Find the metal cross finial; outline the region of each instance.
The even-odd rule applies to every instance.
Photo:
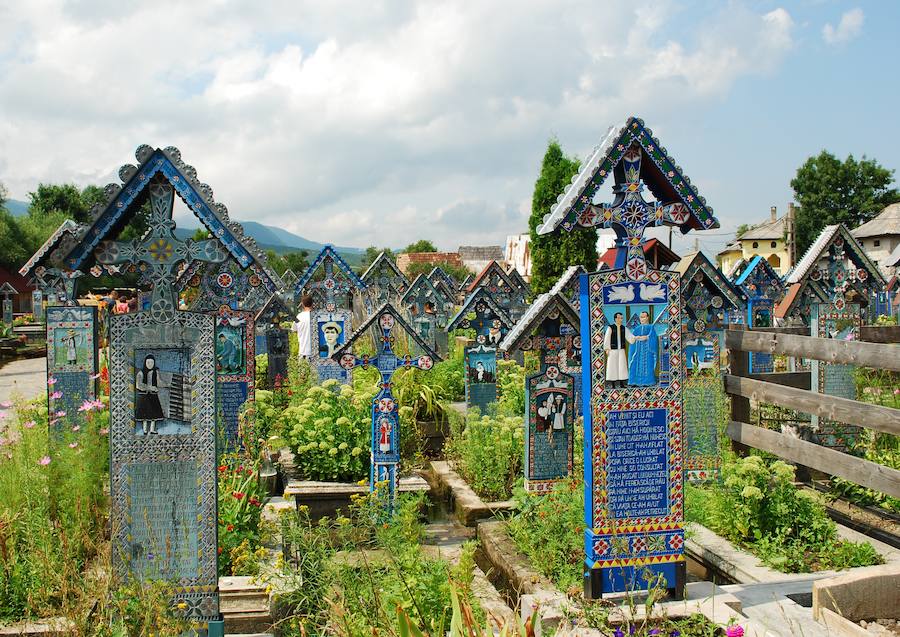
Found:
[[[177,239],[174,234],[175,223],[172,218],[174,198],[174,187],[163,177],[157,174],[149,188],[151,210],[147,231],[142,238],[131,241],[101,241],[94,253],[97,262],[106,265],[126,263],[139,267],[145,279],[153,282],[150,312],[155,321],[165,322],[173,319],[176,308],[174,286],[177,266],[182,262],[201,261],[217,263],[225,260],[228,254],[217,238],[198,241]]]

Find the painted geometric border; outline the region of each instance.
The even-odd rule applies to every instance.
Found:
[[[200,621],[218,619],[216,436],[215,423],[215,378],[214,315],[177,311],[170,323],[154,322],[149,313],[116,315],[110,318],[110,456],[113,575],[118,582],[125,582],[130,575],[128,557],[131,552],[129,513],[132,486],[129,482],[129,466],[135,463],[194,462],[198,471],[198,552],[199,570],[196,577],[174,581],[174,600],[187,603],[187,616]],[[139,436],[135,433],[133,357],[136,348],[189,348],[191,361],[191,435]]]
[[[82,371],[92,374],[97,373],[97,308],[88,306],[49,306],[47,310],[46,320],[47,330],[47,365],[48,375],[58,372],[75,372]],[[72,367],[64,363],[55,361],[55,328],[82,328],[88,326],[90,342],[87,344],[93,355],[89,365],[83,365]]]

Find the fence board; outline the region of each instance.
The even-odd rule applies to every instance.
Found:
[[[805,390],[732,375],[725,375],[725,388],[727,393],[766,403],[771,403],[806,413],[818,415],[822,418],[860,426],[891,434],[900,435],[900,410],[856,401]]]
[[[799,389],[811,390],[811,372],[807,371],[801,371],[799,372],[778,372],[754,374],[749,375],[749,378],[761,381],[770,382],[778,385],[782,385]]]
[[[735,442],[768,452],[791,462],[798,463],[830,475],[840,477],[862,486],[881,492],[896,498],[900,498],[900,471],[887,467],[784,434],[741,422],[731,421],[727,427],[727,435]]]
[[[867,342],[889,344],[900,343],[900,326],[862,326],[860,329],[860,340]]]
[[[820,360],[829,363],[848,364],[892,371],[900,371],[900,345],[890,345],[853,341],[834,340],[787,334],[774,334],[743,330],[726,330],[726,347],[730,350],[735,350],[784,354],[800,358]]]

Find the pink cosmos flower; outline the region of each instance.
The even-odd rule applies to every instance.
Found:
[[[7,443],[7,439],[5,438],[0,437],[0,447],[5,446]]]
[[[732,625],[727,627],[726,628],[726,637],[743,637],[744,633],[743,628],[739,625]]]
[[[97,373],[97,374],[90,375],[90,379],[93,380],[95,380],[101,377],[102,374],[101,373]]]
[[[63,394],[61,391],[55,391],[50,394],[50,399],[55,400],[61,398]]]
[[[77,448],[78,444],[77,442],[73,442],[68,445],[71,449]]]
[[[94,401],[89,400],[85,400],[82,404],[78,409],[79,412],[86,412],[91,410],[95,408]]]
[[[28,422],[23,423],[23,427],[27,429],[35,428],[36,424],[37,423],[33,420],[26,421]]]
[[[60,410],[54,413],[54,415],[58,418],[61,418],[66,416],[66,412],[61,410]]]
[[[39,465],[45,466],[50,464],[51,462],[51,457],[44,455],[38,462]]]
[[[56,378],[51,376],[52,377],[48,377],[47,383],[50,387],[58,382]]]
[[[109,431],[109,429],[107,428],[103,428],[99,430],[99,434],[102,435],[108,435]]]
[[[12,403],[7,401],[2,401],[4,402],[0,402],[0,409],[8,409],[12,407]]]

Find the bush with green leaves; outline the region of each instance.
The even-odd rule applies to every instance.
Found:
[[[807,572],[828,569],[840,569],[881,563],[882,559],[870,544],[849,542],[838,537],[836,526],[813,495],[794,486],[794,467],[779,460],[769,463],[758,455],[750,456],[722,463],[722,485],[693,486],[686,484],[686,518],[699,523],[754,553],[767,564],[783,572]]]
[[[295,456],[295,464],[302,479],[328,481],[357,481],[368,476],[371,417],[371,403],[375,389],[356,389],[350,385],[341,385],[335,380],[327,380],[321,385],[313,385],[300,392],[295,392],[293,404],[284,410],[277,423],[277,428],[281,437],[286,440]]]
[[[481,498],[492,501],[509,499],[512,495],[513,489],[522,479],[524,448],[524,424],[521,416],[481,415],[477,408],[470,408],[464,422],[455,417],[451,419],[451,438],[444,448],[455,469]]]
[[[497,410],[500,413],[511,416],[518,416],[524,418],[525,412],[525,368],[513,360],[505,360],[499,359],[497,363],[497,390],[499,395]]]
[[[258,557],[265,557],[266,552],[263,547],[264,533],[261,511],[266,495],[259,479],[257,463],[247,458],[242,458],[236,455],[226,455],[218,469],[218,533],[219,555],[218,564],[220,576],[235,575],[255,575],[258,571]]]

